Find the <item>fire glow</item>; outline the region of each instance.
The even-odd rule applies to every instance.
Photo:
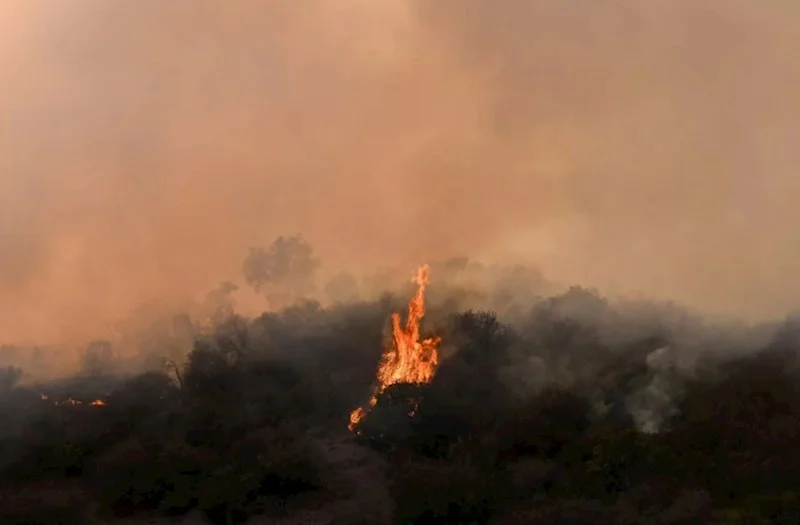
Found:
[[[100,399],[97,399],[90,402],[85,402],[71,398],[72,397],[62,400],[51,400],[47,395],[39,393],[40,396],[43,401],[52,401],[55,405],[62,406],[74,406],[85,405],[89,406],[98,407],[106,406],[106,402]]]

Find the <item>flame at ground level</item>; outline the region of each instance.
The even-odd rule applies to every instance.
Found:
[[[399,313],[392,314],[392,345],[384,354],[377,372],[377,385],[367,407],[359,407],[351,413],[348,428],[352,431],[377,402],[377,396],[386,390],[389,386],[402,383],[417,384],[429,383],[433,378],[439,361],[438,346],[442,339],[437,336],[420,341],[420,322],[425,314],[425,292],[429,279],[429,266],[425,264],[419,268],[413,280],[418,286],[416,294],[409,303],[408,314],[405,326],[401,326],[401,317]]]
[[[99,399],[94,400],[90,402],[85,402],[68,397],[67,399],[61,400],[53,400],[48,396],[44,394],[39,393],[40,398],[44,401],[52,401],[53,404],[62,406],[65,405],[75,406],[82,405],[95,406],[95,407],[107,405],[106,401]]]

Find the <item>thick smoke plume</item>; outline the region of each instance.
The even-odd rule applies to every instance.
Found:
[[[110,323],[152,299],[175,306],[238,274],[246,251],[286,232],[304,232],[332,274],[463,254],[500,261],[533,260],[553,280],[589,284],[611,293],[659,295],[711,310],[748,316],[771,315],[795,307],[799,248],[796,233],[800,123],[798,3],[733,0],[580,2],[503,1],[312,0],[301,2],[185,0],[132,2],[5,0],[0,7],[0,283],[0,334],[8,341],[66,341],[108,336]]]

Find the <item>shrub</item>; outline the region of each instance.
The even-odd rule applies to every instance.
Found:
[[[320,483],[316,459],[309,446],[299,434],[285,429],[263,429],[230,444],[226,450],[173,442],[147,444],[133,438],[117,445],[97,462],[94,474],[95,493],[105,513],[120,516],[138,514],[182,514],[194,508],[200,509],[215,523],[238,522],[252,515],[275,510],[287,500],[301,493],[318,488]]]
[[[176,468],[182,462],[174,455],[169,458],[164,457],[162,446],[148,447],[142,444],[138,439],[132,438],[117,445],[110,450],[96,463],[93,483],[96,495],[101,505],[101,511],[119,516],[127,516],[142,512],[151,512],[158,509],[168,492],[174,489],[180,475]]]
[[[501,472],[496,470],[486,471],[475,466],[465,457],[457,461],[448,461],[424,459],[414,459],[407,462],[399,468],[392,483],[392,492],[395,496],[396,505],[395,524],[459,524],[486,524],[501,505],[504,487]]]
[[[499,437],[504,454],[510,459],[523,456],[550,457],[558,454],[566,447],[572,445],[581,440],[589,427],[591,409],[588,401],[568,391],[550,389],[543,392],[509,411],[504,417],[499,430]]]
[[[213,523],[224,525],[241,522],[253,515],[278,512],[291,497],[320,488],[320,476],[316,459],[309,445],[300,437],[286,428],[278,429],[267,429],[249,435],[234,445],[225,460],[210,472],[198,489],[198,506]]]

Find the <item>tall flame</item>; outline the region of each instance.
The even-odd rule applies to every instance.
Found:
[[[348,428],[352,431],[365,416],[369,410],[376,405],[378,396],[391,385],[403,383],[418,384],[428,383],[433,379],[439,360],[438,346],[441,341],[439,337],[428,338],[420,341],[420,322],[425,314],[425,291],[429,281],[429,268],[427,264],[418,268],[417,273],[412,281],[418,285],[417,292],[409,303],[407,319],[404,328],[401,324],[401,315],[397,313],[392,314],[392,345],[384,354],[376,375],[377,385],[367,408],[359,407],[351,413]]]

